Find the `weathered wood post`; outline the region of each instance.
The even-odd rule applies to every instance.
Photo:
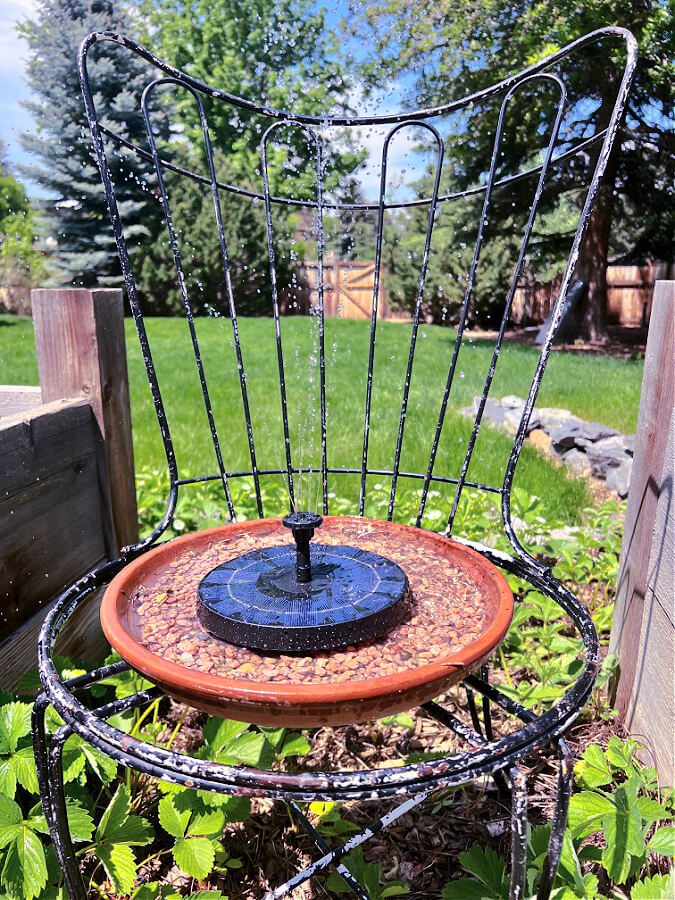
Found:
[[[138,534],[130,408],[125,345],[122,291],[117,289],[39,289],[31,292],[38,364],[43,403],[67,397],[84,397],[93,408],[105,445],[115,536],[118,548],[136,542]]]
[[[647,345],[634,460],[628,502],[610,650],[618,654],[620,667],[614,702],[627,728],[647,746],[664,784],[675,784],[674,737],[674,667],[675,576],[673,490],[675,474],[675,281],[659,281],[655,287]]]

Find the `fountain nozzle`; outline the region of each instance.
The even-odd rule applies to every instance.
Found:
[[[284,517],[282,521],[283,525],[291,530],[296,543],[297,556],[296,561],[296,577],[299,584],[307,584],[311,582],[312,576],[309,543],[316,529],[322,525],[323,519],[319,514],[310,512],[293,512]]]

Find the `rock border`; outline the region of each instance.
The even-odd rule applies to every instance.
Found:
[[[635,442],[635,435],[625,435],[616,430],[596,422],[585,421],[564,408],[534,408],[527,430],[527,438],[538,450],[565,464],[578,476],[591,476],[603,481],[607,488],[617,493],[620,498],[626,498],[629,488]],[[508,395],[499,399],[487,398],[482,419],[494,427],[503,429],[512,435],[516,433],[522,417],[525,401],[516,395]],[[474,419],[482,398],[474,397],[473,404],[461,410],[463,414]]]

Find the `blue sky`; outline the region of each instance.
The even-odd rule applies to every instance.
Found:
[[[25,98],[28,94],[24,79],[24,61],[26,54],[25,43],[17,36],[15,28],[16,22],[32,13],[36,0],[0,0],[0,137],[6,143],[10,160],[14,163],[26,162],[27,158],[19,146],[18,138],[19,132],[32,128],[32,118],[20,105],[20,100]]]
[[[19,139],[20,134],[33,128],[32,116],[20,105],[30,95],[25,82],[25,58],[28,52],[25,43],[16,32],[16,23],[34,14],[37,0],[0,0],[0,137],[6,145],[10,163],[17,165],[31,163],[31,157],[22,150]],[[368,195],[377,196],[381,147],[384,130],[375,129],[362,133],[362,144],[369,152],[370,158],[361,179],[363,188]],[[402,91],[399,83],[384,87],[379,96],[364,102],[358,91],[352,94],[352,105],[359,112],[391,112],[402,107]],[[420,162],[411,151],[412,142],[403,135],[392,146],[390,153],[389,170],[393,183],[402,179],[396,176],[397,170],[407,170],[406,181],[419,170]],[[327,17],[328,28],[337,29],[340,19],[347,15],[347,2],[338,0]],[[361,48],[358,41],[350,40],[348,49],[356,56],[360,56]],[[40,195],[40,186],[26,182],[29,194]]]

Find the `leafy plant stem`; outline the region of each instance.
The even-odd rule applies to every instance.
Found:
[[[188,707],[184,707],[183,711],[166,745],[166,749],[169,750],[177,736],[182,726],[183,725],[189,709]]]
[[[510,674],[506,659],[503,648],[500,644],[499,649],[500,660],[508,685],[513,688],[513,683]]]

